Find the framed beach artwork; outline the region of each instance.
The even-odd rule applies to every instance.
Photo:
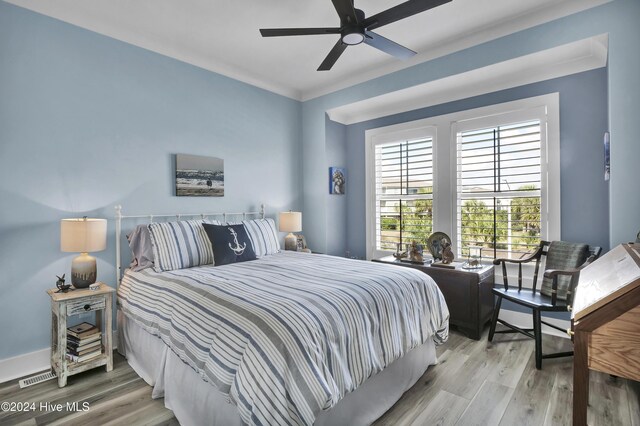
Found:
[[[175,159],[176,163],[175,172],[176,196],[199,196],[220,197],[224,196],[224,160],[216,157],[211,157],[182,154],[176,154]]]
[[[344,195],[346,191],[346,169],[338,167],[329,167],[329,193],[336,195]]]

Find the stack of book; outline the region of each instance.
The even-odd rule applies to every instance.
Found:
[[[92,324],[84,322],[84,323],[71,327],[67,328],[67,359],[74,362],[82,362],[99,356],[102,352],[102,334],[98,328]]]

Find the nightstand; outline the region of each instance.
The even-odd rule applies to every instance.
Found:
[[[113,369],[112,311],[114,289],[101,282],[98,290],[82,289],[71,290],[65,293],[58,293],[56,289],[46,290],[51,298],[52,317],[51,332],[51,365],[58,378],[58,387],[65,387],[68,377],[96,367],[105,366],[107,372]],[[102,333],[102,344],[104,349],[101,355],[81,362],[74,362],[67,359],[67,320],[69,316],[77,315],[90,312],[95,312],[95,324]]]

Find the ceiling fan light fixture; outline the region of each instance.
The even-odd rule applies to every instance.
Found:
[[[348,45],[357,45],[363,42],[365,38],[363,32],[359,29],[356,30],[351,32],[348,32],[342,35],[342,42]]]
[[[363,10],[354,7],[354,0],[331,0],[340,20],[340,27],[259,29],[263,37],[310,35],[333,34],[340,34],[340,37],[317,70],[322,71],[329,71],[347,48],[364,43],[385,53],[400,59],[408,59],[417,53],[376,33],[372,30],[404,19],[454,0],[406,0],[402,3],[385,10],[367,18]]]

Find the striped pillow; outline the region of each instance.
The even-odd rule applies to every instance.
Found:
[[[155,261],[154,270],[160,272],[186,268],[208,264],[212,264],[214,259],[212,246],[206,234],[201,220],[191,220],[189,221],[181,221],[154,223],[149,224],[149,228]],[[216,221],[207,221],[207,223],[220,224]]]
[[[256,256],[259,257],[280,252],[280,247],[278,235],[276,229],[274,220],[270,218],[266,219],[262,219],[246,220],[242,221],[246,229],[253,246]]]

